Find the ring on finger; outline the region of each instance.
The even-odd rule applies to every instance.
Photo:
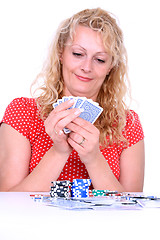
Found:
[[[82,140],[79,144],[80,145],[82,145],[84,143],[85,139],[84,136]]]

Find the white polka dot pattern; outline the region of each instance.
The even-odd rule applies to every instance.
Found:
[[[38,110],[36,104],[35,99],[31,98],[17,98],[12,101],[8,106],[3,117],[2,121],[10,125],[29,140],[31,145],[31,157],[29,169],[31,173],[47,151],[54,145],[52,140],[45,131],[44,123],[38,116]],[[84,165],[81,161],[77,152],[73,150],[66,163],[58,179],[61,180],[66,179],[71,181],[75,178],[89,178],[88,173]],[[131,110],[127,117],[126,121],[126,125],[125,129],[124,134],[128,141],[128,148],[144,138],[142,127],[137,114]],[[126,148],[122,141],[120,145],[114,144],[102,150],[101,151],[108,163],[110,167],[117,179],[119,179],[120,173],[120,165],[119,163],[121,154],[123,149]]]

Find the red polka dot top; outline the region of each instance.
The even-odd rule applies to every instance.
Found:
[[[31,173],[38,164],[44,155],[53,145],[53,141],[45,131],[44,122],[39,118],[38,111],[35,99],[31,98],[16,98],[7,107],[4,115],[2,121],[3,122],[11,126],[21,134],[28,139],[31,145],[31,156],[29,170]],[[77,152],[73,150],[68,159],[60,175],[59,176],[58,180],[69,180],[71,181],[75,178],[89,178],[88,173]],[[143,130],[138,116],[135,112],[131,110],[127,116],[125,130],[125,136],[128,141],[128,147],[130,147],[138,142],[144,138]],[[116,178],[119,179],[120,173],[120,156],[122,152],[126,147],[123,142],[119,144],[114,143],[101,151]]]

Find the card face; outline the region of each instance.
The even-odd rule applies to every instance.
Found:
[[[95,105],[89,101],[87,100],[86,100],[82,103],[84,104],[81,104],[80,108],[82,108],[85,110],[78,116],[82,118],[83,118],[83,119],[88,121],[92,123],[93,124],[97,119],[102,112],[103,110],[104,109],[99,106]]]

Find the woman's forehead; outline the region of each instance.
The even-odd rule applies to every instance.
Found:
[[[75,30],[73,35],[71,39],[70,36],[67,40],[66,45],[75,46],[79,46],[85,49],[88,48],[96,48],[96,51],[99,52],[106,52],[106,49],[103,43],[103,39],[101,33],[90,28],[85,26],[79,25],[78,25]]]

